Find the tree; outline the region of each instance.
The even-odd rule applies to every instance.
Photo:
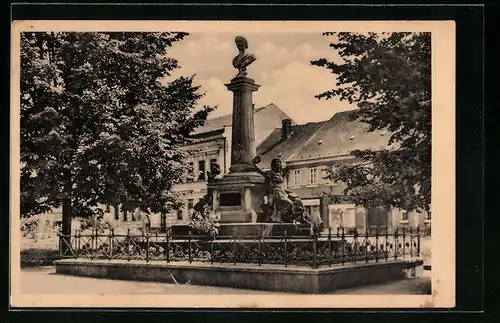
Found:
[[[335,63],[323,58],[311,62],[312,65],[323,67],[335,74],[337,80],[335,88],[317,95],[317,99],[327,99],[338,98],[357,105],[358,109],[352,114],[352,119],[367,124],[369,131],[387,131],[390,135],[387,148],[378,151],[368,150],[356,150],[351,152],[358,162],[352,164],[342,164],[332,170],[329,175],[332,180],[345,182],[346,188],[344,192],[356,204],[368,207],[393,207],[409,210],[428,210],[431,202],[431,33],[407,33],[403,32],[378,34],[372,33],[365,34],[345,32],[337,33],[329,33],[323,34],[334,39],[330,46],[337,51],[342,59],[342,63]]]
[[[187,136],[194,128],[203,124],[212,107],[196,108],[201,95],[198,86],[193,85],[193,77],[171,80],[170,72],[178,67],[177,61],[167,56],[168,48],[189,34],[181,32],[146,33],[95,33],[60,32],[54,33],[22,33],[21,41],[21,216],[29,216],[63,205],[63,232],[70,233],[72,211],[78,211],[79,215],[90,215],[99,204],[109,205],[130,204],[146,212],[167,212],[180,204],[179,197],[170,191],[174,184],[188,176],[187,167],[183,162],[186,153],[181,149]]]

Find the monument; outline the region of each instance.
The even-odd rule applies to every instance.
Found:
[[[253,103],[252,94],[259,89],[260,85],[256,84],[254,80],[247,76],[247,67],[258,59],[252,54],[247,52],[248,43],[245,38],[239,36],[234,39],[239,53],[233,60],[233,65],[239,72],[226,86],[233,94],[232,132],[231,149],[231,164],[228,173],[223,178],[215,180],[208,184],[209,190],[213,192],[213,208],[221,214],[221,223],[256,223],[263,214],[260,204],[266,192],[265,179],[256,169],[252,162],[256,154],[253,112]]]
[[[247,76],[247,67],[258,59],[254,55],[247,52],[248,42],[244,37],[236,36],[235,43],[239,53],[233,60],[233,65],[239,72],[226,86],[233,94],[232,132],[231,149],[231,162],[229,170],[222,178],[217,178],[221,171],[218,164],[212,164],[207,183],[207,194],[193,207],[199,216],[207,212],[208,208],[220,216],[219,234],[223,236],[232,235],[237,231],[237,235],[282,235],[286,232],[291,235],[309,235],[313,222],[304,215],[304,207],[299,197],[284,188],[284,183],[282,161],[278,158],[273,158],[270,170],[263,171],[258,165],[260,161],[260,156],[256,156],[253,104],[252,94],[261,87],[252,79]],[[173,235],[182,235],[189,231],[191,227],[184,225],[173,225],[172,229]]]
[[[228,174],[221,178],[212,180],[208,184],[208,190],[212,195],[213,210],[220,214],[220,234],[228,234],[236,228],[241,234],[256,234],[259,227],[265,227],[265,234],[283,234],[284,230],[291,234],[301,231],[306,235],[309,229],[308,225],[291,224],[302,215],[293,210],[304,210],[294,206],[300,201],[297,197],[289,196],[290,192],[286,191],[282,186],[283,182],[281,163],[277,158],[273,159],[273,166],[270,171],[263,172],[257,165],[261,160],[256,154],[253,105],[252,94],[260,88],[253,78],[248,77],[247,67],[257,60],[256,56],[248,52],[248,42],[244,37],[236,36],[235,43],[239,53],[233,60],[233,65],[239,72],[226,86],[233,94],[232,133],[231,148],[231,163]]]

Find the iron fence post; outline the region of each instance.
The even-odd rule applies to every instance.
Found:
[[[127,244],[127,261],[130,261],[131,260],[130,247],[131,243],[130,242],[130,228],[128,228],[127,231],[127,238],[126,236]]]
[[[192,261],[191,246],[192,234],[191,229],[189,229],[188,234],[188,260],[190,264]]]
[[[419,257],[420,255],[420,228],[418,224],[416,229],[417,239],[417,247],[416,256]]]
[[[258,266],[261,266],[261,248],[262,230],[262,226],[261,224],[258,228]]]
[[[74,232],[73,236],[72,236],[70,236],[70,247],[73,248],[73,244],[74,244],[75,249],[74,247],[73,254],[74,258],[77,259],[76,247],[77,241],[77,229],[75,229]],[[73,237],[73,243],[71,237],[72,238]]]
[[[139,247],[137,247],[137,245],[136,246],[138,249],[139,255],[139,260],[141,256],[142,258],[142,253],[140,245],[141,247],[144,243],[145,232],[145,228],[143,227],[141,230],[141,237]],[[147,263],[147,258],[146,261]],[[137,240],[136,243],[137,244]],[[147,249],[147,246],[146,247]]]
[[[332,261],[331,242],[331,228],[328,228],[328,234],[327,238],[328,244],[328,264],[330,268]]]
[[[97,233],[95,229],[92,229],[91,234],[91,259],[94,259],[96,254],[97,244],[96,239],[97,239],[96,235]]]
[[[379,246],[379,228],[380,227],[376,226],[375,237],[376,242],[376,246],[375,251],[376,249],[375,256],[375,261],[378,262]]]
[[[287,256],[287,230],[285,230],[284,235],[284,255],[285,263],[285,267],[287,267],[287,259],[288,261]]]
[[[155,255],[158,254],[159,249],[158,244],[159,241],[158,236],[158,230],[155,230],[155,246],[154,251],[155,249]]]
[[[343,266],[345,263],[345,233],[344,228],[342,225],[341,232],[341,260]]]
[[[317,268],[317,233],[315,232],[313,232],[313,237],[312,235],[313,241],[313,268]]]
[[[77,234],[79,231],[80,230],[76,229],[74,231],[74,239],[72,244],[71,239],[71,235],[70,238],[70,247],[73,247],[73,243],[75,248],[74,252],[75,258],[76,260],[78,257],[77,247],[78,248],[77,242],[78,244],[77,238]]]
[[[233,228],[233,262],[235,266],[236,264],[236,228]]]
[[[72,235],[70,231],[69,235],[66,235],[62,234],[60,241],[61,245],[62,257],[64,257],[68,255],[68,251],[72,250],[71,249],[72,244],[71,243],[71,237]]]
[[[58,245],[59,253],[60,257],[63,257],[62,242],[62,230],[59,230],[57,234],[58,236]]]
[[[356,264],[357,258],[357,251],[358,237],[357,228],[355,228],[354,233],[353,245],[354,253],[354,264]]]
[[[149,232],[147,232],[146,235],[146,262],[149,262],[149,248],[150,244],[149,239]]]
[[[110,229],[109,234],[109,250],[108,257],[109,255],[109,260],[111,260],[113,256],[113,242],[114,230],[112,229]]]
[[[90,233],[90,237],[87,243],[86,242],[84,247],[87,247],[89,251],[88,250],[88,255],[89,253],[91,260],[93,257],[93,229],[91,229]]]
[[[386,228],[385,233],[385,244],[384,249],[385,247],[385,254],[384,252],[385,259],[387,262],[389,255],[389,243],[388,238],[389,240],[388,232],[388,228]]]
[[[166,231],[167,245],[167,258],[166,260],[168,264],[170,261],[170,229],[169,227]]]
[[[413,257],[413,241],[414,237],[413,234],[413,230],[411,226],[410,227],[410,257]]]
[[[211,259],[211,263],[212,265],[214,261],[213,250],[213,245],[215,237],[215,235],[213,234],[211,234],[210,245],[210,253]]]
[[[81,230],[77,230],[75,244],[76,244],[75,253],[75,258],[78,258],[79,254],[79,252],[81,241]]]
[[[405,228],[403,225],[402,232],[403,247],[402,254],[403,259],[406,255],[406,237]]]
[[[370,244],[369,241],[369,235],[368,230],[369,229],[365,228],[365,263],[369,262],[368,261],[368,245]]]
[[[398,244],[398,229],[397,226],[393,237],[394,245],[394,259],[397,260]]]

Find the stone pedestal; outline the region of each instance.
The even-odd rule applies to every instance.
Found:
[[[226,223],[257,222],[262,214],[260,205],[266,190],[264,177],[255,171],[252,160],[256,155],[256,151],[254,127],[252,93],[260,87],[254,80],[245,76],[234,77],[226,86],[233,94],[233,110],[231,156],[231,165],[228,173],[221,179],[217,179],[207,185],[213,190],[213,197],[214,209],[221,214],[221,221]]]
[[[260,205],[266,192],[266,189],[263,176],[255,172],[246,172],[244,173],[231,173],[221,179],[215,181],[209,185],[213,188],[213,202],[214,209],[221,214],[221,218],[220,222],[225,223],[258,222],[263,213]]]

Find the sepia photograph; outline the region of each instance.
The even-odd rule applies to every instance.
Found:
[[[12,26],[11,182],[11,305],[31,307],[295,307],[453,307],[455,298],[455,170],[455,102],[454,23],[447,21],[283,22],[119,21],[15,21]]]

